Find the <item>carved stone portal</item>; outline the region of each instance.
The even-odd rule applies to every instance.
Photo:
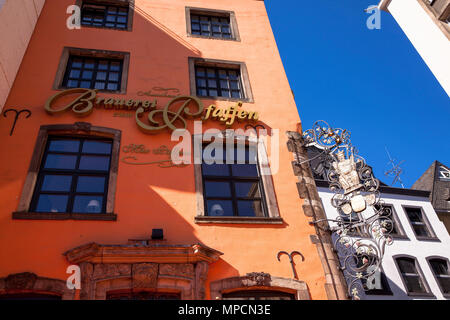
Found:
[[[95,243],[91,243],[72,249],[64,254],[70,263],[79,265],[81,270],[81,285],[80,298],[89,300],[94,299],[106,299],[107,293],[122,290],[141,290],[157,292],[174,292],[179,293],[182,299],[205,299],[205,282],[209,268],[209,264],[217,260],[222,253],[200,244],[190,245],[113,245],[104,246]]]

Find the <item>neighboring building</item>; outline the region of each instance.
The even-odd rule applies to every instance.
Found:
[[[46,0],[0,0],[0,41],[1,45],[0,50],[0,112],[1,112],[12,86],[31,37],[40,14]]]
[[[360,295],[361,299],[391,299],[395,300],[412,299],[450,299],[450,237],[444,225],[438,218],[429,199],[430,192],[418,190],[389,187],[383,184],[379,188],[382,206],[390,209],[391,219],[394,223],[392,233],[393,243],[386,246],[386,251],[382,260],[382,269],[380,273],[380,281],[377,289],[370,290]],[[311,165],[315,177],[315,181],[328,219],[335,219],[340,216],[339,211],[330,203],[334,193],[329,190],[326,175],[328,164],[321,162],[320,157],[313,159]],[[365,238],[369,235],[363,234],[359,231],[355,231],[354,238]],[[311,160],[318,153],[317,149],[309,147]],[[362,215],[369,216],[373,214],[373,210],[369,207]],[[335,222],[330,222],[330,228],[336,226]]]
[[[311,206],[300,199],[296,183],[303,174],[292,172],[292,153],[286,149],[286,131],[295,132],[300,120],[275,42],[263,1],[249,0],[47,0],[4,107],[19,111],[28,109],[28,118],[23,113],[14,122],[14,113],[1,118],[0,129],[3,151],[0,156],[0,298],[95,299],[268,299],[345,299],[340,290],[332,250],[324,251],[328,244],[311,241],[317,230],[308,223]],[[257,142],[246,134],[231,135],[232,149],[241,142],[247,145],[245,163],[218,164],[200,163],[181,165],[172,162],[169,151],[179,142],[171,141],[172,128],[186,126],[190,133],[186,138],[187,146],[200,145],[208,139],[202,135],[207,129],[225,129],[224,118],[233,129],[259,125],[269,129],[271,143]],[[66,8],[74,4],[81,5],[81,30],[68,30]],[[81,269],[81,289],[76,291],[66,288],[67,268],[77,264]],[[297,280],[287,255],[297,250],[305,257],[295,256]],[[231,123],[233,111],[237,121]]]
[[[413,185],[411,189],[425,190],[430,192],[430,200],[439,218],[444,224],[449,232],[450,234],[450,169],[446,166],[438,161],[434,161],[432,164]]]
[[[388,11],[392,15],[423,59],[430,69],[446,93],[450,96],[450,21],[450,0],[381,0],[378,6],[382,10]]]

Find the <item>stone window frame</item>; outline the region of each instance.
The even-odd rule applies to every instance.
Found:
[[[195,223],[200,224],[267,224],[281,225],[285,223],[280,216],[279,210],[272,178],[272,174],[260,175],[264,197],[263,198],[268,216],[262,217],[230,216],[206,216],[204,196],[202,171],[200,163],[194,163],[195,188],[197,204],[197,214],[195,217]],[[233,137],[235,142],[244,140],[246,144],[252,143],[257,144],[258,168],[260,172],[270,170],[266,148],[263,142],[255,137],[251,137],[243,135],[238,135]],[[202,145],[203,142],[211,142],[203,140],[203,134],[193,134],[193,143]],[[215,137],[215,141],[221,141],[225,144],[227,138],[223,135]]]
[[[133,20],[135,8],[135,0],[76,0],[75,4],[81,9],[84,2],[92,4],[104,5],[123,6],[127,3],[129,8],[127,20],[127,28],[123,29],[113,28],[94,26],[89,26],[80,24],[81,28],[91,28],[111,30],[118,31],[126,31],[131,32],[133,27]]]
[[[77,122],[74,124],[67,124],[45,125],[41,126],[38,133],[33,154],[17,209],[12,215],[12,219],[45,220],[96,220],[113,221],[117,220],[117,216],[114,212],[114,202],[116,189],[120,148],[121,134],[121,130],[103,127],[93,126],[89,123],[83,122]],[[47,213],[29,212],[38,177],[42,160],[49,135],[69,136],[86,136],[112,139],[112,146],[110,170],[108,185],[108,190],[106,204],[106,212],[97,214],[87,213]]]
[[[195,70],[195,66],[209,67],[207,66],[218,68],[237,69],[240,71],[241,81],[243,88],[244,98],[236,98],[217,96],[212,97],[206,96],[199,96],[200,99],[208,99],[220,101],[233,101],[237,102],[239,101],[247,103],[254,103],[253,95],[249,78],[248,70],[245,62],[226,60],[208,59],[204,58],[192,57],[188,57],[189,72],[190,94],[193,96],[197,96]]]
[[[404,291],[408,296],[417,297],[428,297],[433,298],[435,297],[430,288],[421,268],[417,258],[413,256],[405,254],[398,254],[391,257],[393,258],[395,266],[402,282],[405,291]],[[424,285],[427,293],[408,292],[407,286],[397,261],[400,258],[407,258],[412,259],[416,262],[415,263],[416,270],[420,278],[420,279]]]
[[[23,294],[32,293],[53,295],[59,297],[63,300],[74,300],[75,296],[75,291],[68,288],[65,280],[41,277],[31,272],[25,272],[21,273],[11,274],[6,277],[0,278],[0,295],[17,294]]]
[[[450,262],[448,258],[443,256],[433,255],[434,256],[429,256],[425,258],[436,282],[443,296],[448,299],[449,297],[450,299],[450,293],[444,293],[441,284],[437,278],[431,265],[430,260],[439,259],[447,262],[447,265],[450,271]]]
[[[190,37],[209,39],[217,40],[234,41],[241,42],[239,31],[238,29],[236,16],[234,11],[223,10],[204,8],[191,7],[187,6],[185,8],[186,24],[187,36]],[[191,14],[205,15],[209,16],[228,17],[230,21],[231,38],[221,38],[210,36],[192,34],[191,23]]]
[[[254,272],[252,273],[248,273],[244,276],[232,277],[222,279],[210,282],[210,294],[211,300],[222,300],[222,294],[234,292],[236,291],[251,290],[279,291],[294,294],[297,300],[311,300],[307,284],[303,281],[279,277],[275,277],[263,272]]]
[[[111,91],[111,90],[96,90],[99,92],[104,92],[110,94],[126,94],[127,90],[127,83],[129,70],[130,54],[129,52],[113,51],[92,49],[69,47],[64,47],[61,55],[52,89],[55,90],[65,90],[71,88],[64,87],[63,83],[70,55],[75,55],[79,56],[96,58],[115,59],[122,60],[122,66],[120,86],[120,90]]]
[[[425,212],[425,211],[422,206],[412,205],[406,205],[402,204],[401,206],[408,222],[412,230],[413,235],[415,236],[417,240],[421,240],[432,241],[440,242],[440,241],[431,225]],[[406,208],[413,208],[420,209],[421,211],[423,220],[431,236],[428,237],[424,236],[420,236],[416,235],[411,221],[410,220],[406,211]]]

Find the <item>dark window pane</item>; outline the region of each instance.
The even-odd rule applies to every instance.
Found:
[[[263,211],[261,205],[261,201],[259,200],[249,201],[239,200],[237,205],[238,207],[238,212],[239,216],[260,216],[258,217],[264,216]]]
[[[206,89],[198,88],[197,91],[197,95],[202,96],[207,96],[207,91]]]
[[[119,79],[119,74],[116,72],[110,72],[108,78],[111,81],[118,81]]]
[[[203,68],[196,68],[196,75],[202,77],[206,76],[205,75],[205,69]]]
[[[202,169],[203,175],[218,176],[228,176],[229,174],[229,170],[228,165],[224,164],[209,164],[211,165],[206,164],[202,164]]]
[[[207,197],[231,197],[231,193],[230,184],[227,182],[206,181],[205,181],[205,192]]]
[[[103,197],[101,196],[86,196],[82,195],[84,196],[75,196],[73,208],[73,212],[82,213],[100,213],[102,210]]]
[[[233,216],[233,210],[232,201],[230,200],[207,200],[207,211],[209,216]]]
[[[92,71],[83,71],[82,78],[83,79],[92,79],[93,73]]]
[[[117,84],[113,83],[108,83],[107,89],[110,90],[114,90],[112,91],[118,90],[118,88]]]
[[[79,176],[78,179],[76,191],[79,192],[90,192],[103,193],[105,188],[105,177],[89,176]]]
[[[108,68],[108,61],[99,61],[98,68],[100,70],[107,70]]]
[[[95,64],[95,61],[93,60],[86,60],[84,64],[84,68],[87,69],[93,69]]]
[[[50,143],[49,147],[49,151],[60,152],[78,152],[79,150],[79,146],[80,142],[77,140],[51,140]]]
[[[415,261],[412,259],[402,258],[404,259],[398,259],[398,261],[399,267],[402,273],[408,273],[417,274],[417,271],[415,265]]]
[[[72,67],[75,68],[81,68],[82,66],[82,60],[78,58],[74,59],[73,59],[72,63]]]
[[[80,70],[74,69],[72,70],[71,71],[69,76],[70,78],[74,78],[76,79],[80,77]]]
[[[75,169],[76,162],[77,158],[77,156],[73,155],[66,155],[48,154],[45,163],[44,167],[50,169]]]
[[[259,189],[259,185],[258,182],[236,182],[235,185],[236,196],[239,197],[247,197],[252,198],[257,197],[261,197]]]
[[[233,176],[248,177],[257,177],[258,173],[257,168],[255,164],[233,164],[232,166],[231,164],[232,170],[232,172]]]
[[[108,171],[109,169],[109,157],[93,156],[81,156],[80,160],[79,169],[82,170],[93,170]]]
[[[99,80],[106,80],[106,74],[108,73],[104,72],[97,72],[96,79]]]
[[[74,88],[78,87],[78,81],[73,80],[69,80],[67,83],[67,87],[70,88]]]
[[[41,190],[44,191],[70,191],[72,179],[72,176],[60,175],[45,175],[44,178]]]
[[[89,81],[81,81],[80,83],[80,87],[83,88],[90,88],[91,82]]]
[[[408,276],[404,275],[404,277],[406,285],[408,292],[422,293],[426,293],[427,292],[419,276]]]
[[[106,154],[110,154],[111,152],[111,143],[107,142],[96,141],[86,140],[83,144],[82,152],[85,153],[91,153]]]
[[[67,195],[53,195],[41,194],[39,197],[36,209],[37,212],[66,212],[67,203],[68,197]]]
[[[209,96],[210,96],[214,97],[219,95],[218,94],[217,90],[213,89],[210,89],[209,92]]]
[[[101,90],[105,89],[105,83],[103,82],[95,82],[95,89],[97,89]]]
[[[119,71],[121,67],[121,64],[118,62],[111,62],[110,69],[112,71]]]

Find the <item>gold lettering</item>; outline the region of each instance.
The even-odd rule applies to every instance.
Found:
[[[251,112],[248,112],[248,118],[249,120],[253,120],[257,121],[258,119],[258,113],[253,111],[249,111]]]
[[[213,105],[211,105],[207,107],[206,110],[206,114],[202,120],[204,121],[208,119],[209,119],[211,111],[214,110],[215,106]]]
[[[243,120],[247,117],[248,113],[248,112],[244,110],[240,110],[237,115],[238,119],[239,120]]]
[[[89,115],[93,110],[93,101],[96,96],[97,90],[78,88],[74,88],[59,92],[51,97],[46,103],[44,107],[47,113],[52,114],[56,113],[60,113],[70,108],[76,115],[81,117]],[[58,109],[53,109],[52,106],[55,101],[56,100],[61,97],[76,93],[82,93],[77,98],[68,104]]]

